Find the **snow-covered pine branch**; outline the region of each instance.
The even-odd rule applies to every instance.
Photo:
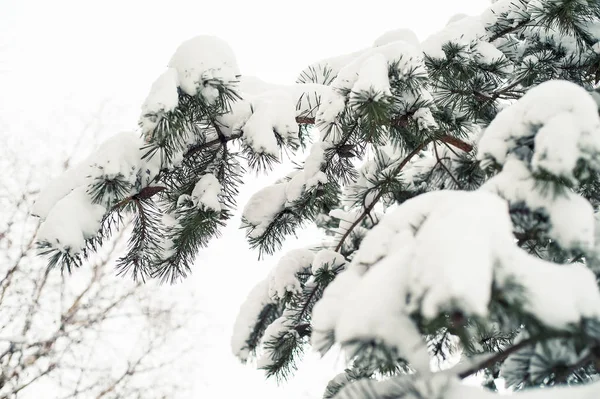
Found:
[[[510,389],[596,381],[600,354],[600,308],[597,210],[600,203],[600,94],[593,92],[600,78],[600,3],[590,0],[497,0],[481,16],[455,16],[440,31],[421,42],[404,28],[381,35],[369,48],[315,62],[301,72],[295,84],[275,85],[241,74],[232,50],[220,39],[201,35],[180,45],[164,73],[158,77],[142,107],[139,131],[116,135],[85,162],[60,177],[41,194],[35,211],[43,220],[39,241],[55,266],[77,266],[115,230],[123,213],[133,213],[135,221],[128,252],[119,262],[121,272],[173,281],[188,274],[198,251],[216,236],[235,210],[237,190],[246,170],[267,171],[291,151],[305,155],[304,162],[290,174],[257,192],[242,209],[242,223],[250,245],[263,254],[277,253],[285,239],[312,221],[325,230],[327,241],[283,255],[270,276],[255,287],[241,308],[232,339],[233,352],[245,361],[255,358],[269,376],[289,377],[306,346],[325,354],[337,343],[347,355],[348,370],[331,381],[325,397],[487,398],[491,393],[460,385],[459,380],[479,372],[489,389],[502,377]],[[596,382],[578,388],[544,389],[542,394],[588,398],[600,392]],[[431,361],[441,359],[445,368],[460,358],[462,363],[442,372]],[[542,391],[519,393],[523,398],[538,397]]]

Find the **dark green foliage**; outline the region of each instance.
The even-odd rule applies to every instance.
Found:
[[[251,247],[259,249],[259,258],[266,254],[272,254],[281,248],[281,246],[286,236],[293,234],[298,228],[315,219],[322,209],[326,208],[330,208],[338,202],[337,193],[339,189],[336,183],[327,183],[318,185],[310,189],[305,191],[299,199],[276,214],[271,223],[264,233],[255,237],[249,236],[248,241]],[[247,234],[250,235],[255,228],[245,220],[242,220],[243,226],[248,228]]]
[[[284,301],[284,309],[282,313],[282,327],[274,336],[270,336],[263,343],[264,350],[270,359],[263,368],[269,376],[275,376],[279,380],[286,380],[296,369],[298,359],[303,353],[311,333],[310,325],[312,310],[317,301],[321,299],[324,290],[340,271],[343,270],[344,265],[326,264],[313,275],[302,281],[302,291]],[[310,274],[308,269],[304,273]]]
[[[135,281],[139,279],[143,281],[152,274],[154,264],[161,255],[164,248],[160,245],[164,230],[161,220],[161,214],[157,206],[153,200],[149,199],[133,199],[124,208],[134,214],[133,229],[128,242],[128,246],[126,255],[120,258],[117,263],[118,275],[125,275],[130,273]]]

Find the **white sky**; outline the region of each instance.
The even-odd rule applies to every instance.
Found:
[[[236,53],[242,73],[278,83],[292,83],[297,73],[312,61],[370,46],[377,37],[389,29],[410,28],[422,39],[444,26],[447,20],[456,13],[479,14],[487,5],[489,0],[367,0],[306,0],[302,2],[277,1],[125,0],[0,0],[0,151],[13,149],[27,155],[34,165],[47,160],[60,161],[69,150],[85,119],[95,112],[103,101],[110,103],[100,136],[136,127],[139,107],[155,77],[162,72],[178,44],[194,35],[207,34],[219,36],[228,41]],[[272,265],[273,259],[257,264],[256,254],[248,250],[242,232],[236,229],[240,221],[235,219],[222,238],[200,254],[194,276],[180,286],[160,288],[175,295],[186,290],[196,291],[207,313],[196,324],[197,331],[191,331],[198,345],[198,368],[193,371],[196,397],[228,398],[251,394],[263,398],[300,398],[311,392],[318,398],[326,381],[333,376],[334,359],[322,362],[312,359],[293,381],[279,388],[273,383],[265,383],[261,373],[239,365],[229,352],[230,330],[239,305],[254,283],[264,276]],[[244,198],[274,176],[260,178],[243,192]],[[304,232],[302,240],[309,240],[312,232]]]

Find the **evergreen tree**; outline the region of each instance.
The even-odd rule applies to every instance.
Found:
[[[254,358],[270,377],[289,378],[307,345],[323,354],[338,344],[347,356],[348,369],[329,383],[326,398],[485,398],[492,395],[499,376],[509,388],[547,387],[525,392],[520,397],[595,398],[600,392],[597,367],[600,363],[600,293],[596,279],[600,271],[596,218],[600,197],[600,94],[593,90],[600,79],[600,3],[595,0],[498,0],[479,17],[456,16],[441,31],[420,43],[412,33],[402,29],[382,35],[371,48],[321,61],[307,67],[292,86],[273,85],[240,75],[231,49],[219,39],[202,36],[187,41],[178,48],[164,73],[156,80],[142,109],[140,133],[119,133],[82,164],[53,182],[37,202],[36,213],[44,219],[39,238],[52,267],[76,267],[121,225],[123,214],[134,214],[134,224],[127,255],[118,261],[119,272],[141,279],[153,277],[172,282],[187,275],[197,254],[230,218],[244,170],[269,171],[287,153],[306,150],[306,159],[293,173],[256,193],[244,207],[242,221],[250,244],[262,255],[277,253],[284,240],[308,222],[315,222],[327,232],[327,240],[283,255],[269,277],[255,287],[240,310],[232,340],[233,352],[244,361]],[[460,380],[478,373],[488,390],[460,384]]]

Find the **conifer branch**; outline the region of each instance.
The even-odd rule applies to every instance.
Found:
[[[456,139],[460,146],[456,146],[468,152],[472,150],[472,146],[471,145],[451,136],[444,136],[436,138],[428,138],[419,145],[404,158],[397,167],[396,173],[400,173],[410,160],[424,149],[428,145],[436,140],[440,140],[450,144]],[[377,203],[385,193],[382,189],[375,197],[359,216],[343,234],[335,248],[336,253],[340,251],[346,239],[351,233],[363,220],[366,217],[370,214]]]
[[[442,135],[436,139],[444,142],[462,150],[466,152],[470,152],[474,149],[472,145],[456,137],[448,135]],[[315,124],[315,118],[305,117],[297,117],[296,122],[300,124]],[[402,127],[406,126],[406,118],[403,117],[399,118],[392,119],[392,126]]]
[[[558,338],[568,338],[572,336],[565,334],[558,334],[549,336],[547,335],[536,336],[530,337],[519,342],[508,348],[489,357],[483,361],[459,373],[457,377],[464,379],[474,374],[483,369],[491,367],[497,363],[506,360],[507,357],[512,354],[531,345],[534,345],[546,340]],[[595,358],[594,352],[592,349],[591,353],[572,366],[572,371],[573,371],[587,364]]]
[[[496,33],[489,37],[488,42],[492,42],[500,38],[505,35],[518,31],[520,29],[525,27],[530,21],[530,19],[524,19],[524,20],[520,22],[516,25],[514,26],[510,26]]]

